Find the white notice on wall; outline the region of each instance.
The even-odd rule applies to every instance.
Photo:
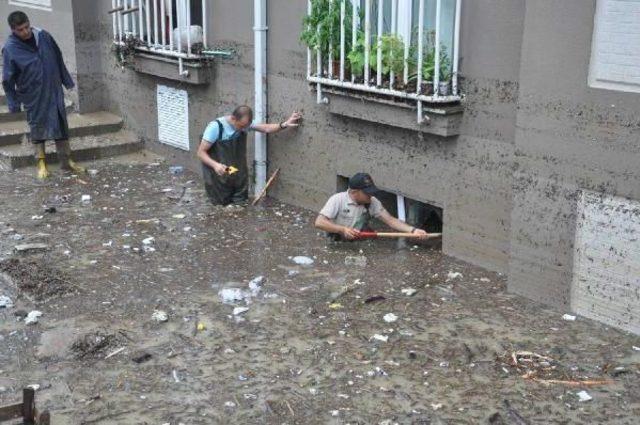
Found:
[[[186,91],[162,85],[157,85],[158,128],[158,137],[160,142],[183,150],[189,151],[189,125],[188,102],[188,95]]]

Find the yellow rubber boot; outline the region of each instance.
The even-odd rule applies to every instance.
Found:
[[[38,146],[37,165],[37,178],[43,180],[49,177],[49,172],[47,167],[44,143],[43,143]]]
[[[74,173],[79,174],[85,174],[87,170],[85,169],[87,168],[83,167],[71,159],[69,159],[67,165],[68,169]]]

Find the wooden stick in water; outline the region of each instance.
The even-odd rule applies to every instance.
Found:
[[[267,191],[273,183],[279,174],[280,170],[280,168],[278,168],[267,182],[264,188],[258,196],[253,200],[252,205],[253,206],[254,206],[266,195]]]

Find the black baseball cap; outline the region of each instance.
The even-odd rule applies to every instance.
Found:
[[[370,175],[366,173],[357,173],[349,179],[348,183],[349,189],[361,190],[369,195],[373,195],[378,192],[378,188],[375,185]]]

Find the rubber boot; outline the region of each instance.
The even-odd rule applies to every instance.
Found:
[[[37,178],[43,180],[49,177],[49,173],[46,162],[45,143],[40,143],[36,145],[37,155],[36,157],[37,161]]]
[[[56,147],[57,153],[62,169],[65,170],[70,171],[76,174],[82,174],[86,173],[86,169],[75,162],[71,158],[71,150],[70,145],[68,140],[56,140]]]

